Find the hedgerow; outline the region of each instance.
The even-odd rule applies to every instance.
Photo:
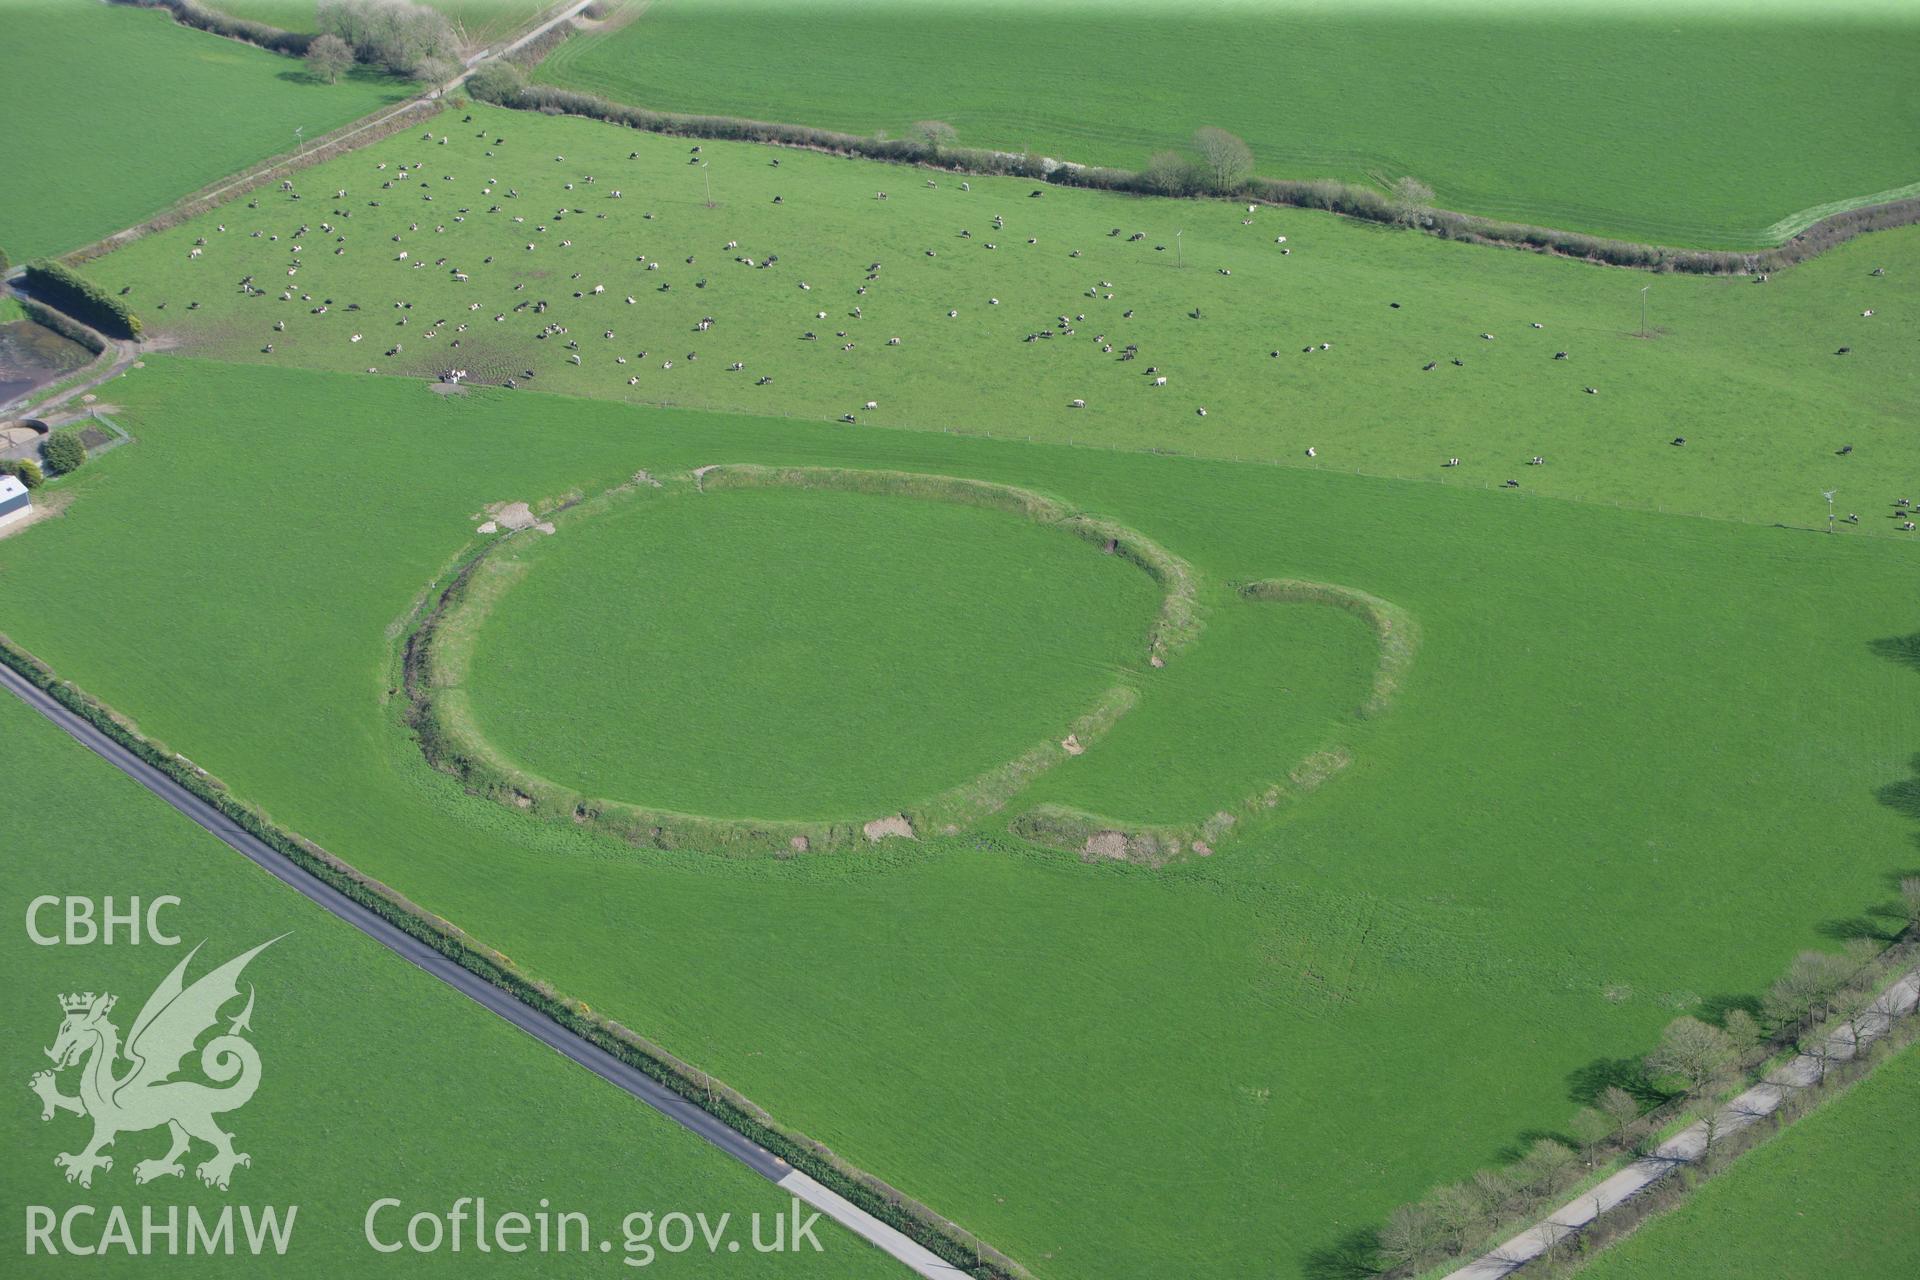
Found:
[[[202,6],[194,0],[113,0],[136,7],[165,8],[181,24],[292,56],[303,56],[314,36],[282,30],[266,23],[236,17]]]
[[[86,348],[97,356],[107,350],[107,344],[100,334],[60,311],[27,298],[19,298],[18,302],[26,315],[37,323]]]
[[[1597,263],[1665,272],[1717,275],[1764,273],[1801,262],[1864,232],[1920,222],[1920,197],[1853,209],[1819,221],[1778,247],[1752,251],[1686,249],[1632,242],[1436,209],[1424,210],[1412,221],[1401,206],[1378,190],[1330,179],[1294,180],[1252,176],[1231,190],[1215,190],[1189,176],[1171,187],[1163,164],[1142,171],[1078,165],[1036,155],[943,145],[936,150],[923,139],[857,135],[830,130],[729,116],[682,114],[613,102],[597,95],[502,77],[471,85],[475,97],[503,106],[549,114],[577,115],[654,133],[801,147],[892,162],[929,164],[966,173],[1025,176],[1056,184],[1145,195],[1217,196],[1329,211],[1356,218],[1414,229],[1446,239],[1553,253]]]
[[[784,1126],[749,1099],[643,1037],[516,968],[510,959],[303,837],[287,831],[232,795],[219,780],[128,726],[106,706],[55,675],[46,665],[0,634],[0,662],[301,869],[585,1041],[621,1060],[954,1265],[959,1272],[986,1280],[1030,1280],[1025,1269],[917,1201],[842,1159],[824,1144]]]
[[[109,336],[137,340],[143,330],[140,320],[119,298],[109,294],[98,285],[57,262],[43,260],[28,265],[25,274],[26,288],[33,298],[61,311]]]

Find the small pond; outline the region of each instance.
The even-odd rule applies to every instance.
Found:
[[[94,356],[88,349],[29,319],[0,324],[0,405],[85,366]]]

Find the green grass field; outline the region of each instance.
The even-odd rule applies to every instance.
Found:
[[[1134,169],[1208,124],[1243,135],[1264,175],[1383,183],[1412,172],[1429,183],[1445,208],[1644,241],[1734,249],[1779,241],[1778,223],[1804,209],[1920,183],[1920,137],[1907,87],[1920,75],[1920,28],[1910,8],[1883,3],[1801,6],[1564,7],[1389,4],[1342,8],[1308,0],[1130,0],[1117,4],[986,5],[848,0],[794,7],[761,0],[655,0],[637,22],[573,37],[540,66],[538,79],[654,108],[736,115],[898,137],[917,119],[945,119],[964,143]]]
[[[502,39],[529,23],[544,10],[553,7],[549,0],[427,0],[429,6],[442,12],[455,23],[467,47],[477,48]],[[313,0],[220,0],[211,7],[234,16],[272,24],[285,30],[307,33],[315,31],[317,7]]]
[[[1158,676],[1140,710],[1125,717],[1093,753],[1070,770],[1057,770],[1037,780],[1029,797],[1138,824],[1188,823],[1234,799],[1260,791],[1318,748],[1364,697],[1373,641],[1359,621],[1335,609],[1266,607],[1222,600],[1209,614],[1203,640]]]
[[[886,427],[1114,445],[1492,487],[1517,479],[1525,492],[1795,526],[1825,521],[1824,489],[1863,520],[1847,532],[1899,535],[1891,499],[1910,495],[1920,462],[1911,409],[1920,399],[1920,229],[1861,238],[1768,282],[1659,276],[1445,242],[1323,214],[1046,189],[1019,180],[927,181],[912,169],[739,144],[692,144],[574,120],[477,107],[360,151],[301,175],[302,200],[267,192],[256,209],[231,205],[89,264],[91,277],[128,297],[152,329],[192,352],[268,364],[427,377],[452,367],[537,388],[626,401],[813,418],[831,438]],[[1645,288],[1651,338],[1638,337]]]
[[[630,130],[472,105],[326,164],[86,265],[145,318],[155,349],[98,397],[135,439],[47,489],[62,513],[0,543],[0,630],[302,834],[1009,1252],[1043,1280],[1180,1273],[1334,1280],[1350,1243],[1399,1204],[1560,1130],[1674,1018],[1756,995],[1795,952],[1869,930],[1913,857],[1918,534],[1901,529],[1920,476],[1920,227],[1870,235],[1761,282],[1651,275],[1453,243],[1298,210],[1135,198]],[[659,0],[628,27],[571,39],[541,73],[649,104],[874,129],[944,115],[967,140],[1125,163],[1202,122],[1245,131],[1271,173],[1428,177],[1452,206],[1688,243],[1751,242],[1795,210],[1920,178],[1909,102],[1919,28],[1890,4],[1804,15],[1574,11],[1549,21],[1263,6],[955,11],[832,3],[778,16],[726,0]],[[78,758],[46,775],[88,817],[33,811],[29,855],[96,827],[108,870],[180,876],[254,927],[294,918],[344,980],[301,988],[311,1062],[344,1077],[383,1033],[350,1027],[348,993],[376,993],[432,1043],[495,1034],[469,1090],[415,1101],[421,1055],[380,1059],[363,1117],[326,1150],[347,1172],[313,1217],[352,1225],[376,1137],[465,1129],[474,1101],[542,1135],[429,1146],[432,1195],[469,1172],[530,1191],[545,1166],[597,1207],[675,1189],[758,1205],[767,1190],[320,919],[190,831],[147,842],[140,797]],[[614,826],[428,763],[403,646],[501,503],[550,510],[584,500],[488,552],[424,668],[506,762],[563,788],[685,815],[853,822],[912,806],[1040,742],[1052,767],[914,838],[779,854]],[[730,463],[897,472],[1021,487],[1053,522],[1099,521],[1177,558],[1191,640],[1147,661],[1165,583],[1090,541],[995,509],[838,489],[755,487]],[[1057,806],[1142,825],[1235,820],[1189,859],[1157,868],[1043,848],[1014,834]],[[1325,600],[1251,598],[1277,579],[1385,601],[1403,649]],[[1079,757],[1056,744],[1066,722],[1115,690],[1132,706]],[[59,13],[26,30],[71,62],[93,31]],[[33,202],[45,242],[106,201]],[[0,768],[16,739],[37,785],[45,748],[0,711]],[[67,171],[51,143],[24,170],[36,195]],[[381,90],[274,82],[273,102]],[[1396,652],[1391,704],[1366,708]]]
[[[4,181],[0,181],[0,245],[15,263],[80,247],[158,211],[184,195],[272,154],[294,150],[296,127],[310,139],[406,96],[406,85],[387,78],[356,73],[331,86],[309,78],[298,61],[181,26],[169,14],[120,5],[9,0],[3,10],[7,37],[0,41],[0,121],[6,121]]]
[[[1318,1275],[1329,1247],[1429,1186],[1492,1163],[1524,1134],[1558,1129],[1618,1060],[1641,1052],[1676,1010],[1758,991],[1789,957],[1888,897],[1887,875],[1910,862],[1913,821],[1897,804],[1911,769],[1920,680],[1894,656],[1914,631],[1912,547],[1336,473],[675,411],[499,389],[438,398],[418,383],[157,357],[102,392],[137,439],[64,482],[68,512],[0,545],[3,629],[282,820],[952,1216],[1049,1277],[1163,1273]],[[1373,655],[1340,617],[1260,603],[1235,619],[1231,584],[1280,575],[1344,584],[1395,602],[1420,622],[1423,643],[1392,713],[1349,730],[1354,764],[1307,799],[1247,823],[1211,857],[1159,870],[1083,863],[1009,838],[1006,811],[957,836],[784,861],[648,852],[510,812],[427,768],[386,691],[396,625],[469,537],[483,504],[603,490],[644,467],[660,475],[717,461],[889,467],[1025,484],[1156,537],[1205,577],[1206,634],[1144,687],[1141,804],[1210,805],[1239,768],[1207,710],[1221,698],[1258,697],[1250,754],[1279,759],[1362,691]],[[1120,794],[1118,771],[1084,793]],[[1327,671],[1272,671],[1289,658]]]
[[[348,1275],[619,1274],[624,1253],[623,1218],[636,1211],[730,1213],[743,1241],[751,1214],[785,1211],[788,1197],[694,1138],[325,914],[176,814],[8,695],[0,697],[0,773],[22,785],[9,799],[0,883],[13,922],[3,951],[10,980],[0,1005],[13,1042],[4,1059],[12,1096],[0,1129],[10,1153],[0,1190],[8,1209],[0,1236],[11,1274],[218,1275]],[[145,999],[191,946],[205,942],[188,980],[277,934],[286,934],[246,968],[257,992],[251,1039],[262,1057],[261,1087],[249,1104],[221,1118],[253,1163],[236,1171],[228,1194],[201,1185],[193,1172],[134,1188],[133,1165],[166,1150],[165,1131],[122,1134],[89,1190],[67,1183],[51,1157],[85,1144],[89,1123],[64,1112],[45,1124],[25,1081],[49,1065],[40,1049],[53,1043],[62,1015],[56,997],[73,990],[113,991],[121,999],[112,1019],[125,1033]],[[79,1240],[95,1242],[114,1203],[126,1205],[138,1229],[139,1205],[215,1214],[225,1204],[298,1208],[285,1258],[130,1257],[120,1250],[85,1259],[26,1254],[25,1206],[99,1205],[99,1215],[78,1221]],[[615,1248],[610,1257],[476,1255],[470,1234],[463,1253],[378,1255],[364,1242],[363,1219],[374,1200],[396,1196],[406,1207],[376,1220],[382,1240],[395,1239],[413,1211],[444,1212],[461,1196],[486,1196],[493,1211],[580,1211]],[[47,894],[115,899],[116,910],[171,893],[182,900],[159,918],[183,945],[33,946],[20,926],[29,900]],[[656,1255],[676,1272],[835,1277],[895,1275],[892,1262],[823,1221],[823,1252]],[[41,913],[42,931],[60,932],[58,906]],[[71,1069],[59,1079],[63,1094],[77,1090]]]
[[[753,489],[631,502],[608,514],[572,523],[523,559],[527,576],[510,588],[481,626],[467,688],[482,732],[516,764],[581,791],[677,811],[733,817],[863,820],[910,807],[1014,757],[1036,740],[1058,736],[1110,686],[1117,670],[1146,668],[1144,636],[1159,600],[1147,576],[1079,539],[999,513],[916,498]]]
[[[1841,1097],[1830,1102],[1696,1192],[1691,1199],[1607,1250],[1580,1274],[1587,1280],[1742,1280],[1754,1276],[1814,1276],[1838,1272],[1852,1276],[1892,1278],[1920,1273],[1920,1178],[1908,1149],[1913,1117],[1920,1108],[1920,1053],[1909,1048]]]

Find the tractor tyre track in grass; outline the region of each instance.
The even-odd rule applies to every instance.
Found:
[[[506,1021],[619,1088],[868,1241],[920,1276],[943,1280],[967,1273],[864,1211],[638,1070],[562,1027],[337,890],[307,874],[269,846],[8,667],[0,666],[0,685],[189,819],[302,895]]]

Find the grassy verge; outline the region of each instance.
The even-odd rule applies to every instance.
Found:
[[[751,1216],[787,1213],[788,1197],[629,1097],[483,1011],[221,845],[12,697],[0,694],[0,772],[33,783],[10,796],[0,892],[18,913],[44,893],[88,899],[96,909],[177,898],[154,917],[181,945],[127,944],[123,926],[113,945],[35,946],[17,920],[1,951],[10,977],[0,1010],[28,1048],[9,1056],[23,1095],[0,1119],[0,1133],[15,1156],[0,1173],[0,1194],[12,1208],[0,1230],[15,1277],[100,1275],[333,1277],[395,1264],[370,1250],[364,1234],[369,1207],[385,1196],[401,1201],[375,1219],[382,1240],[400,1237],[413,1212],[444,1213],[462,1197],[485,1196],[492,1213],[581,1212],[617,1258],[643,1259],[632,1212],[728,1214],[743,1239]],[[201,1185],[193,1167],[211,1151],[196,1141],[182,1174],[135,1186],[135,1164],[166,1151],[165,1129],[122,1132],[90,1189],[66,1182],[50,1157],[85,1145],[87,1121],[61,1112],[46,1122],[24,1088],[63,1016],[56,997],[68,991],[108,991],[120,997],[113,1019],[123,1030],[189,947],[204,946],[187,974],[189,982],[248,947],[278,937],[245,971],[256,997],[249,1038],[261,1057],[260,1085],[248,1104],[221,1117],[252,1163],[233,1171],[232,1203],[274,1209],[292,1226],[284,1257],[187,1253],[186,1214],[215,1217],[229,1199]],[[898,1265],[827,1222],[820,1223],[821,1252],[687,1254],[671,1261],[690,1274],[892,1277]],[[145,1257],[107,1243],[96,1257],[71,1256],[56,1230],[51,1249],[28,1244],[31,1205],[72,1218],[79,1243],[97,1243],[111,1202],[133,1197],[161,1223],[179,1215],[178,1249],[161,1236]],[[470,1224],[463,1251],[404,1254],[407,1275],[528,1274],[529,1256],[474,1250]],[[587,1262],[586,1243],[538,1260],[543,1272],[619,1264]],[[61,933],[59,905],[38,912],[42,932]],[[71,1096],[75,1072],[65,1071],[56,1086]]]

